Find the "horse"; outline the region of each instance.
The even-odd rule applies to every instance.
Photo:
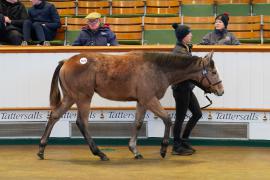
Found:
[[[224,89],[213,60],[212,61],[213,52],[208,53],[205,57],[191,56],[181,56],[165,52],[156,52],[132,51],[127,53],[118,55],[99,53],[81,53],[73,56],[66,60],[60,61],[54,72],[51,83],[50,100],[51,112],[44,133],[40,139],[38,155],[39,159],[44,159],[44,151],[53,126],[60,118],[73,104],[77,105],[78,110],[76,123],[80,131],[87,143],[93,155],[98,156],[102,161],[110,160],[98,147],[90,135],[88,127],[88,120],[91,100],[94,92],[105,98],[118,101],[137,101],[135,119],[129,144],[129,149],[138,160],[144,158],[139,152],[136,145],[138,133],[142,125],[147,110],[149,110],[162,119],[165,126],[164,136],[161,143],[160,154],[163,158],[166,156],[167,148],[169,144],[169,138],[170,128],[172,124],[171,118],[161,105],[159,101],[164,95],[169,86],[186,80],[192,80],[197,82],[206,90],[213,93],[218,96],[223,95]]]

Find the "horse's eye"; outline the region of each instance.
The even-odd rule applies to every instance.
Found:
[[[217,74],[217,72],[215,71],[213,71],[212,74]]]

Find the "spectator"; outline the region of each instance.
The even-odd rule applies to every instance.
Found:
[[[75,41],[74,40],[73,46],[114,46],[118,45],[115,34],[111,31],[108,24],[103,24],[100,19],[102,15],[96,12],[92,12],[84,18],[88,19],[87,24],[87,25],[83,27],[79,35]]]
[[[188,140],[192,130],[195,126],[198,121],[202,116],[202,113],[197,99],[193,91],[194,86],[189,80],[176,84],[172,86],[174,99],[176,104],[176,117],[173,132],[174,139],[172,153],[174,155],[191,155],[195,153],[195,149],[189,144]],[[192,56],[192,45],[190,44],[192,39],[192,35],[191,31],[189,27],[184,25],[172,24],[173,28],[175,29],[175,33],[177,40],[176,45],[172,53],[184,56]],[[187,113],[188,108],[191,111],[192,115],[188,121],[185,128],[183,133],[181,132],[183,123]],[[182,133],[182,138],[179,137],[181,137]]]
[[[22,42],[23,38],[22,33],[23,21],[28,18],[28,15],[25,7],[22,3],[17,0],[0,0],[0,40],[1,42],[13,45],[20,45]]]
[[[237,39],[232,33],[227,30],[227,28],[229,20],[229,15],[226,13],[218,15],[215,19],[215,29],[214,31],[209,33],[203,37],[202,42],[199,44],[206,45],[239,45],[240,43]]]
[[[24,42],[25,46],[27,44],[33,44],[33,40],[37,40],[38,44],[45,45],[49,45],[48,41],[53,40],[57,32],[57,29],[61,26],[60,19],[59,15],[54,5],[44,0],[31,0],[33,6],[28,10],[29,18],[29,19],[24,22],[23,27],[23,33],[24,39],[27,43]]]

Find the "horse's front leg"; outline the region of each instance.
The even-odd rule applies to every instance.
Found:
[[[41,138],[39,146],[39,151],[37,154],[40,159],[44,159],[44,154],[45,148],[47,144],[48,139],[51,133],[52,129],[55,124],[66,111],[71,107],[74,102],[69,98],[68,97],[64,97],[60,105],[57,109],[53,109],[50,114],[47,125],[46,126],[45,130],[42,137]]]
[[[137,142],[137,137],[142,126],[146,111],[146,110],[138,101],[136,111],[135,120],[132,131],[132,135],[130,140],[129,143],[129,149],[134,155],[136,160],[137,159],[141,159],[144,157],[138,152],[136,144]]]
[[[89,147],[93,154],[99,156],[101,160],[106,161],[110,159],[99,149],[90,135],[88,127],[88,122],[90,107],[90,101],[92,100],[86,100],[86,98],[84,98],[79,102],[77,102],[78,112],[78,116],[76,124],[84,137]]]
[[[167,148],[169,144],[169,140],[170,130],[172,123],[171,118],[167,112],[164,109],[161,105],[159,101],[156,97],[154,97],[146,104],[147,108],[152,111],[152,112],[163,120],[165,127],[164,135],[163,140],[161,144],[161,146],[160,153],[163,158],[166,156]]]

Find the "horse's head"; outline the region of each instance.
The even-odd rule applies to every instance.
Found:
[[[206,92],[211,92],[218,96],[222,96],[224,94],[224,90],[222,82],[220,78],[216,67],[215,66],[213,59],[212,59],[214,51],[213,53],[213,51],[209,53],[204,57],[202,58],[201,63],[202,68],[200,80],[200,85],[202,85],[204,90],[206,90]]]

